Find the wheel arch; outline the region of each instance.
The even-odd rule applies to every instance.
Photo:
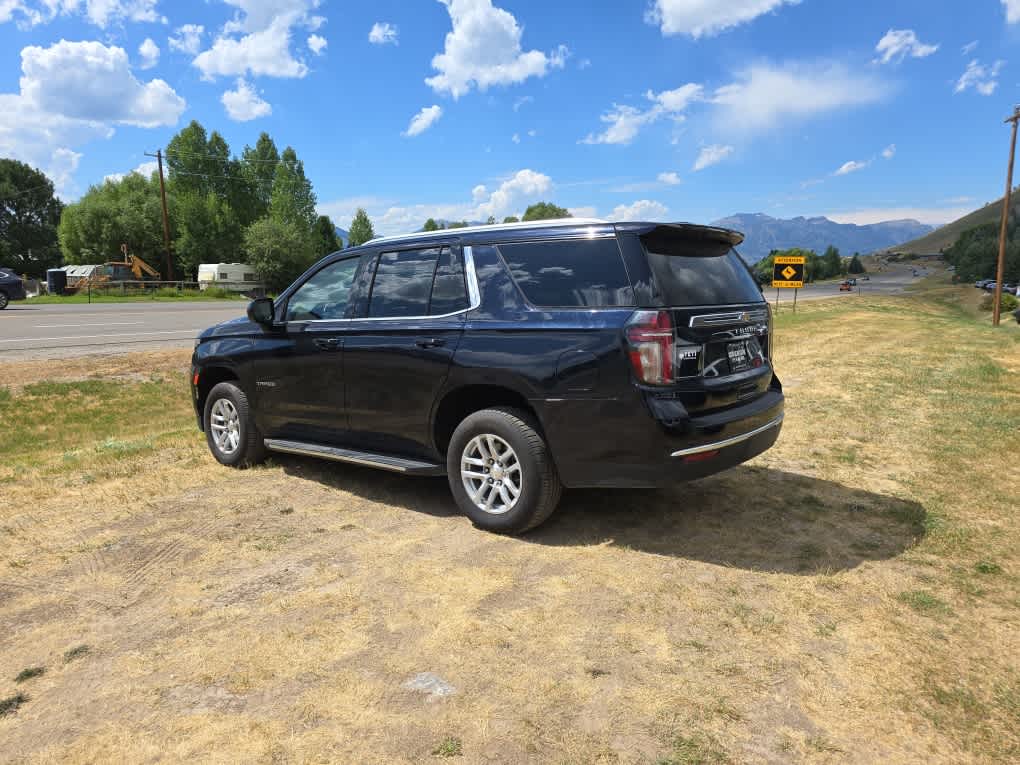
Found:
[[[223,365],[212,365],[208,367],[204,367],[199,370],[197,390],[198,394],[196,405],[199,416],[203,420],[202,424],[204,429],[204,412],[209,393],[218,384],[224,382],[235,382],[240,383],[240,376],[236,370],[229,366]]]
[[[518,391],[508,387],[494,384],[472,384],[458,387],[445,393],[436,409],[433,419],[433,441],[438,454],[445,455],[452,436],[458,425],[468,416],[474,412],[498,406],[511,407],[525,412],[531,416],[537,426],[541,431],[541,422],[535,409],[524,395]]]

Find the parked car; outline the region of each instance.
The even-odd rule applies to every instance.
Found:
[[[850,282],[844,281],[839,284],[839,291],[852,291],[853,287]]]
[[[870,281],[870,277],[869,275],[865,275],[861,277],[863,281]]]
[[[26,296],[23,279],[9,269],[0,269],[0,310],[4,309],[8,306],[10,301],[20,300],[24,300]]]
[[[855,278],[849,278],[845,280],[851,287],[858,285],[857,284],[857,279]]]
[[[563,487],[653,487],[706,476],[740,464],[774,444],[784,417],[784,392],[771,364],[771,313],[755,280],[733,247],[744,239],[739,233],[703,225],[571,220],[484,226],[383,238],[326,256],[276,299],[253,300],[246,316],[203,331],[193,354],[191,384],[196,417],[215,459],[230,467],[257,463],[272,451],[371,466],[408,475],[446,475],[457,505],[480,528],[506,533],[521,533],[543,522],[555,509]]]

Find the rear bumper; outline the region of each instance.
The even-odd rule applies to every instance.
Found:
[[[579,401],[555,403],[542,420],[561,479],[567,487],[652,488],[702,478],[739,465],[769,449],[778,439],[783,424],[785,399],[777,380],[774,387],[751,402],[700,416],[680,416],[666,420],[656,406],[644,407],[633,401]]]

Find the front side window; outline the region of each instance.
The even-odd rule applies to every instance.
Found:
[[[606,239],[505,244],[498,247],[514,279],[530,303],[541,307],[567,307],[634,306],[634,294],[615,237]]]
[[[287,311],[286,321],[302,321],[346,318],[346,312],[359,262],[359,258],[350,258],[332,264],[320,270],[305,282],[289,299]]]
[[[373,318],[424,316],[428,315],[429,301],[440,253],[446,251],[439,248],[382,253],[379,257],[369,302],[368,317]]]

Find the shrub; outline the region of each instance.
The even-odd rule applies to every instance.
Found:
[[[1013,295],[1004,292],[1001,297],[1000,308],[1000,312],[1010,312],[1016,310],[1020,305],[1020,301]],[[980,305],[980,309],[984,311],[993,311],[994,293],[989,293],[982,298]]]

